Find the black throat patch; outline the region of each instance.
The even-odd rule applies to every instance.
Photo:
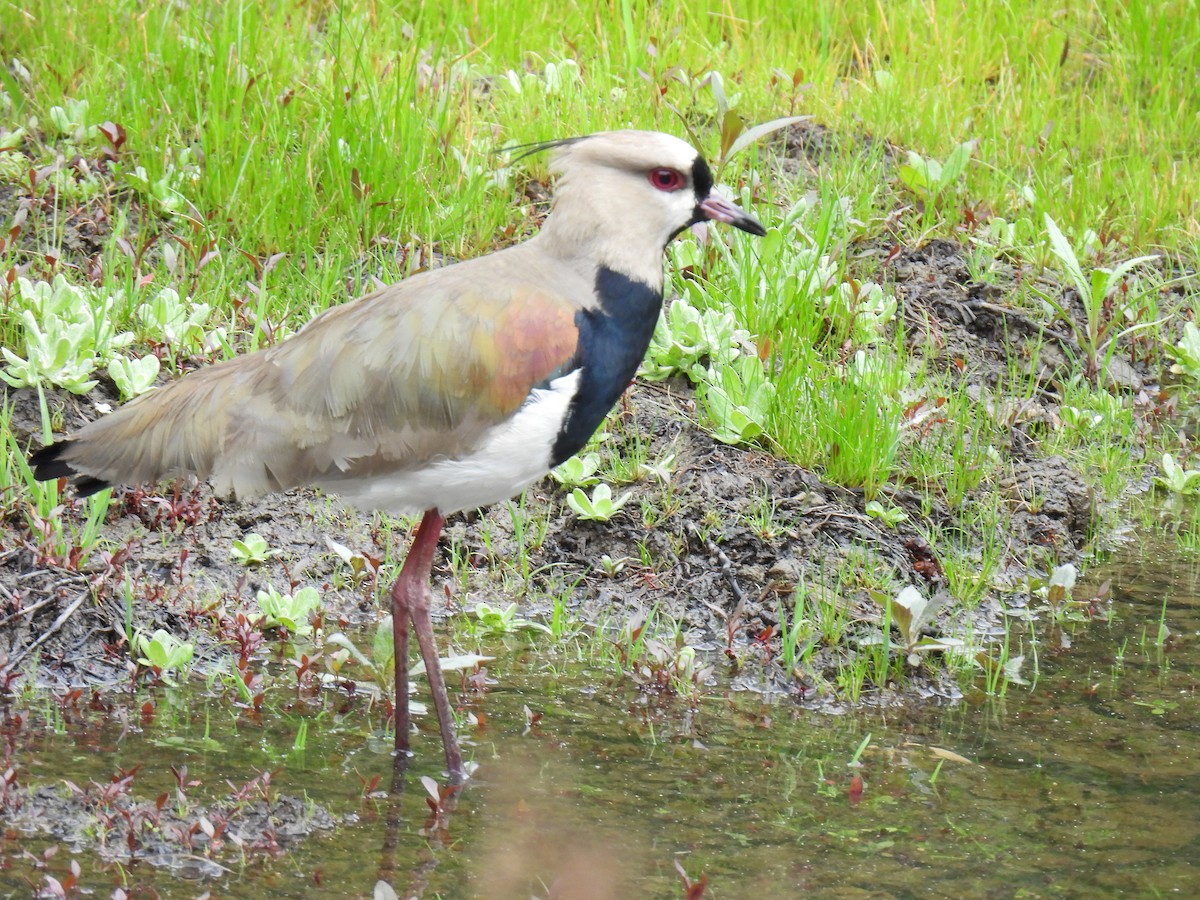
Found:
[[[697,204],[702,203],[709,195],[715,183],[710,169],[703,157],[697,155],[692,166],[692,182]]]
[[[692,165],[692,181],[694,194],[696,201],[691,220],[673,232],[671,236],[672,240],[692,225],[707,221],[708,217],[701,208],[701,204],[711,193],[714,183],[712,172],[703,157],[696,155]]]
[[[580,380],[551,452],[551,466],[557,466],[583,448],[633,378],[645,355],[657,322],[662,303],[662,291],[602,266],[597,272],[594,288],[601,304],[595,309],[580,310],[576,315],[579,338],[574,361],[564,369],[581,368]]]

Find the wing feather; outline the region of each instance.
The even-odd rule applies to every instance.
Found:
[[[574,304],[523,279],[520,283],[482,285],[470,279],[444,278],[425,285],[408,281],[326,315],[272,352],[264,394],[282,418],[281,426],[299,452],[274,477],[289,483],[326,483],[415,467],[435,458],[452,458],[470,453],[488,430],[516,413],[534,388],[559,371],[576,355],[578,337]]]

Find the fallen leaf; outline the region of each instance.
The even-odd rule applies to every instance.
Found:
[[[950,761],[962,763],[970,765],[974,765],[973,761],[961,755],[949,750],[934,746],[929,748],[935,757]]]

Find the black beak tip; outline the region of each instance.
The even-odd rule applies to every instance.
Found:
[[[708,197],[699,203],[696,208],[694,221],[714,220],[730,225],[750,234],[758,236],[765,236],[766,231],[759,221],[735,204],[715,193],[710,193]]]

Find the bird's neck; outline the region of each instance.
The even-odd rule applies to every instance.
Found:
[[[535,239],[541,252],[582,269],[587,266],[592,274],[599,268],[609,268],[660,292],[663,285],[663,251],[672,236],[650,219],[639,217],[588,192],[588,186],[565,177],[557,184],[554,208]]]
[[[598,269],[610,269],[647,286],[658,292],[662,291],[664,281],[663,242],[656,236],[649,240],[633,238],[626,234],[614,233],[607,229],[598,229],[586,222],[574,224],[552,215],[533,241],[541,252],[578,271],[580,275],[590,279]]]

